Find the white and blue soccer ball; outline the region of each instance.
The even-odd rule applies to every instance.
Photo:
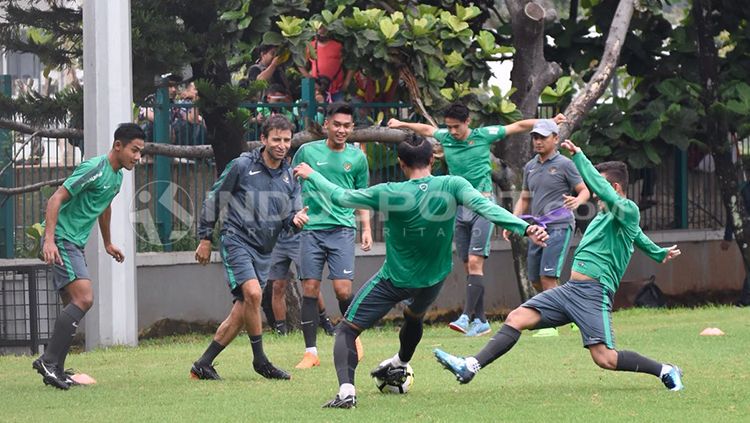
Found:
[[[386,393],[405,394],[410,390],[414,382],[414,372],[410,364],[407,364],[403,376],[396,381],[388,382],[378,378],[375,378],[375,382],[376,386],[381,392]],[[392,360],[389,358],[380,363],[381,366],[388,363]]]

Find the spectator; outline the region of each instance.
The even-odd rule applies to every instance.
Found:
[[[139,109],[138,121],[145,132],[147,141],[153,141],[153,134],[154,112],[153,107],[144,106]],[[182,78],[178,75],[170,73],[162,76],[166,81],[169,99],[170,104],[174,103],[178,92],[177,87],[182,82]],[[181,111],[177,108],[170,108],[170,126],[174,125],[180,117]],[[153,104],[155,101],[155,94],[151,94],[144,99],[144,104]],[[173,142],[175,138],[174,129],[170,127],[170,140]]]
[[[259,46],[259,59],[248,69],[247,80],[250,81],[262,80],[267,81],[269,85],[280,85],[285,92],[289,92],[289,85],[284,72],[283,62],[285,61],[281,56],[277,55],[278,49],[276,46],[266,45]],[[262,92],[260,98],[265,97],[266,93]]]
[[[198,92],[194,82],[189,82],[178,95],[178,99],[174,103],[183,107],[174,108],[179,114],[177,119],[173,122],[173,130],[175,134],[175,143],[182,145],[202,145],[205,138],[206,127],[203,118],[195,104],[198,99]]]
[[[344,99],[344,95],[352,79],[354,72],[350,70],[346,70],[343,65],[343,45],[338,41],[331,38],[327,28],[322,25],[318,30],[314,40],[309,43],[307,50],[307,59],[310,64],[310,71],[306,68],[298,68],[303,77],[316,79],[322,76],[327,77],[331,82],[326,97],[330,96],[329,102],[340,101]]]
[[[297,122],[299,114],[296,108],[291,106],[292,99],[289,93],[281,85],[275,84],[269,87],[265,92],[265,101],[269,105],[257,108],[258,113],[256,118],[259,124],[261,123],[267,118],[274,115],[279,114],[283,115],[293,123],[297,127],[299,126]],[[279,106],[273,106],[273,104],[279,104]]]
[[[726,219],[726,224],[724,237],[720,245],[722,251],[726,251],[730,248],[733,238],[734,226],[731,215],[727,214]],[[748,274],[745,279],[739,299],[735,303],[736,306],[743,307],[750,306],[750,274]],[[740,196],[742,199],[742,206],[744,206],[745,212],[750,212],[750,183],[746,180],[740,183],[739,188]]]

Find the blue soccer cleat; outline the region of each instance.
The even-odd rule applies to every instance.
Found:
[[[670,371],[661,376],[661,379],[663,383],[669,390],[674,391],[679,391],[685,389],[681,379],[682,375],[682,372],[680,368],[676,366],[670,364],[669,366],[671,367]]]
[[[438,362],[442,364],[444,368],[448,370],[455,375],[456,379],[462,384],[466,384],[470,382],[476,374],[467,367],[465,358],[463,358],[454,356],[439,349],[435,349],[434,354]]]
[[[469,318],[466,314],[462,314],[459,318],[449,324],[449,328],[453,330],[461,333],[466,334],[469,329],[470,321],[469,323]]]
[[[483,322],[478,319],[474,319],[471,325],[469,330],[465,335],[471,337],[476,337],[485,335],[491,332],[491,328],[488,322]]]

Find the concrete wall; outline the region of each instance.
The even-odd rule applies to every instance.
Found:
[[[142,253],[137,255],[138,275],[138,326],[140,330],[164,318],[192,321],[222,321],[231,307],[231,297],[226,285],[223,269],[216,252],[210,265],[202,266],[195,264],[192,252],[174,253]],[[652,261],[637,250],[623,279],[622,291],[632,294],[640,284],[627,281],[640,281],[654,274],[659,286],[666,295],[677,295],[692,291],[702,292],[740,289],[745,275],[738,249],[734,246],[727,251],[722,251],[719,246],[723,231],[662,231],[647,234],[657,243],[664,246],[678,244],[683,255],[671,264],[661,265]],[[486,264],[486,310],[498,312],[507,311],[521,303],[513,271],[512,257],[507,243],[501,240],[493,242],[491,255]],[[461,309],[465,295],[465,272],[454,254],[454,271],[448,278],[434,308],[444,310]],[[369,253],[357,252],[355,291],[380,268],[384,257],[384,244],[376,244]],[[324,281],[322,287],[329,315],[338,316],[338,309],[330,282]],[[568,268],[572,252],[580,238],[574,240],[568,260]],[[561,279],[566,280],[569,272],[567,267]]]

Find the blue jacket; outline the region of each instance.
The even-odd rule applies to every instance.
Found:
[[[293,217],[302,207],[299,185],[293,175],[292,169],[285,159],[278,169],[268,169],[262,158],[263,147],[242,154],[228,164],[221,176],[213,185],[204,202],[200,217],[198,233],[200,239],[212,239],[213,230],[222,210],[226,209],[223,217],[222,235],[238,237],[260,253],[270,254],[280,233],[285,230],[299,231],[292,223]]]

